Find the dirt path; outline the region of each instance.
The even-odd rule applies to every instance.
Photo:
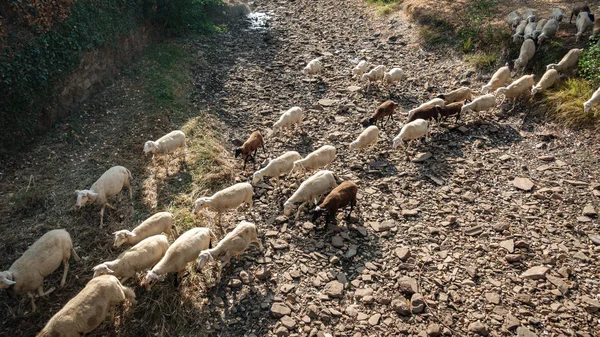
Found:
[[[458,124],[448,123],[433,128],[431,142],[414,146],[411,153],[430,152],[432,157],[420,163],[407,162],[403,153],[391,151],[391,139],[400,131],[398,118],[385,129],[377,147],[359,155],[349,152],[348,145],[362,129],[358,122],[384,100],[393,99],[406,110],[448,88],[466,85],[478,89],[487,78],[463,67],[461,60],[446,52],[426,52],[417,47],[411,26],[400,19],[374,19],[369,8],[357,0],[340,3],[319,0],[273,1],[258,0],[256,10],[272,15],[267,30],[247,30],[247,24],[231,24],[228,32],[196,43],[192,48],[199,59],[194,67],[195,83],[200,92],[191,98],[201,111],[207,110],[223,125],[223,139],[229,151],[256,129],[267,130],[283,111],[294,105],[307,109],[303,133],[277,137],[267,142],[268,155],[272,158],[290,149],[305,154],[327,143],[337,146],[338,157],[330,169],[341,179],[356,181],[360,190],[359,208],[349,223],[338,216],[339,228],[324,229],[322,222],[310,223],[311,215],[304,213],[298,223],[281,216],[283,203],[302,179],[287,178],[281,191],[257,187],[254,216],[267,250],[262,254],[255,248],[225,269],[219,285],[206,288],[197,274],[185,281],[177,292],[170,283],[161,285],[148,294],[138,289],[139,307],[160,316],[149,322],[150,314],[134,307],[113,324],[105,323],[96,335],[113,335],[326,336],[436,335],[437,331],[460,336],[488,333],[493,336],[521,335],[594,336],[600,329],[598,317],[600,286],[598,279],[600,250],[587,235],[600,235],[595,210],[582,217],[585,205],[597,208],[600,183],[598,175],[599,136],[588,132],[574,132],[534,119],[518,105],[511,113],[503,111],[479,117],[469,113]],[[357,58],[405,69],[410,79],[391,89],[373,88],[369,93],[349,91],[350,86],[363,85],[350,78],[351,60]],[[326,65],[323,81],[308,81],[299,73],[307,61],[321,55]],[[516,177],[527,177],[535,183],[532,193],[516,189],[511,182]],[[103,150],[114,159],[126,158],[144,174],[132,153]],[[103,232],[84,245],[106,249],[109,235]],[[548,273],[527,278],[521,274],[534,266],[547,266]],[[74,266],[80,287],[92,275],[86,268]],[[223,220],[231,225],[246,217],[241,213],[228,213]],[[235,161],[236,181],[246,181],[251,173],[241,174],[241,162]],[[35,171],[36,162],[32,159],[11,165]],[[35,331],[43,326],[45,314],[25,331]],[[62,305],[46,299],[46,309],[54,312]],[[1,227],[5,234],[14,232],[5,218]],[[57,171],[73,169],[75,165],[66,161]],[[68,174],[53,183],[69,185]],[[25,247],[1,249],[9,255]],[[25,319],[12,319],[9,324],[26,324]],[[17,174],[15,170],[4,175],[7,182]],[[67,216],[52,223],[63,225]],[[35,215],[23,214],[24,222]],[[99,143],[107,139],[97,134]]]

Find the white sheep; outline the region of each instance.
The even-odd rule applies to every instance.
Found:
[[[534,38],[538,39],[537,38],[541,32],[544,26],[548,21],[547,19],[542,19],[536,22],[536,26],[534,32]]]
[[[522,19],[528,22],[535,22],[536,17],[532,9],[526,8],[521,15]]]
[[[577,66],[579,60],[581,56],[583,49],[579,49],[575,48],[570,50],[560,61],[558,64],[551,64],[547,65],[547,70],[552,69],[556,69],[559,73],[563,73]]]
[[[34,291],[37,290],[39,296],[44,296],[54,291],[54,287],[45,292],[43,289],[43,278],[57,269],[63,263],[63,275],[60,283],[60,287],[64,287],[69,267],[68,261],[72,253],[75,262],[81,260],[74,250],[69,233],[63,229],[56,229],[46,233],[36,241],[10,266],[8,270],[0,272],[0,289],[5,289],[11,287],[14,292],[18,294],[25,293],[29,296],[32,308],[32,312],[36,312],[36,306],[34,300]]]
[[[502,86],[510,79],[511,75],[510,70],[508,66],[505,66],[500,68],[495,72],[490,80],[486,85],[482,86],[481,91],[482,94],[486,94],[490,92],[490,91],[494,91],[498,88]]]
[[[552,18],[557,21],[560,22],[565,16],[565,15],[562,9],[558,8],[554,8],[552,12]]]
[[[329,145],[325,145],[312,152],[302,159],[294,161],[292,172],[303,171],[311,171],[322,168],[327,166],[335,159],[336,155],[336,147]]]
[[[370,66],[371,66],[369,62],[364,60],[362,60],[352,69],[352,73],[353,77],[356,76],[358,76],[358,78],[361,78],[363,74],[367,72]]]
[[[321,58],[317,58],[312,60],[302,69],[303,74],[309,75],[309,77],[311,77],[315,75],[319,75],[322,71],[323,69],[323,65],[321,61]]]
[[[143,150],[145,154],[152,153],[154,159],[154,155],[159,154],[170,154],[181,148],[184,151],[186,144],[186,137],[184,132],[179,130],[175,130],[162,137],[155,141],[147,141],[144,146]]]
[[[531,88],[535,85],[534,75],[524,75],[506,87],[502,87],[498,88],[495,92],[495,96],[497,97],[503,94],[505,98],[516,98],[526,93],[530,92]]]
[[[593,27],[594,24],[589,16],[589,12],[580,12],[577,17],[576,22],[577,32],[575,35],[576,37],[576,41],[579,41],[580,37],[589,29]]]
[[[120,230],[113,233],[114,237],[114,242],[113,247],[117,248],[124,244],[134,245],[148,237],[162,233],[165,233],[173,237],[172,229],[176,229],[173,225],[173,215],[169,212],[158,212],[147,219],[131,231],[127,230]]]
[[[280,129],[287,128],[291,128],[295,123],[297,126],[299,131],[301,131],[303,116],[303,109],[299,107],[292,107],[281,115],[278,121],[274,123],[273,128],[269,135],[269,137],[277,133]]]
[[[109,169],[91,186],[89,190],[76,190],[75,192],[77,196],[76,206],[77,210],[86,205],[88,201],[101,206],[101,219],[100,228],[103,228],[103,219],[104,211],[106,206],[113,209],[116,208],[108,203],[108,198],[109,198],[119,193],[119,200],[121,199],[122,191],[124,187],[129,190],[130,200],[131,198],[133,203],[131,183],[132,178],[131,173],[129,170],[122,166],[114,166]]]
[[[529,39],[533,39],[533,35],[536,28],[537,24],[536,22],[529,22],[526,27],[524,31],[524,38],[525,40]]]
[[[104,320],[109,312],[117,305],[125,301],[135,304],[135,294],[133,290],[122,285],[117,278],[111,275],[106,275],[90,280],[82,290],[77,295],[67,302],[64,307],[53,316],[39,333],[36,337],[77,337],[90,332],[100,325]]]
[[[445,100],[442,98],[434,98],[422,104],[415,108],[408,111],[408,118],[410,118],[414,112],[422,109],[429,106],[434,106],[438,105],[443,106],[446,104]]]
[[[545,90],[549,88],[555,84],[559,78],[559,73],[554,69],[548,69],[544,74],[540,80],[531,90],[531,96],[535,96],[538,92]]]
[[[209,197],[203,197],[196,199],[194,207],[194,214],[205,208],[217,212],[217,224],[220,224],[222,213],[227,210],[236,208],[244,204],[246,205],[248,210],[251,210],[253,203],[252,198],[254,194],[252,185],[249,183],[239,183],[222,190]]]
[[[516,70],[524,70],[528,63],[533,57],[535,53],[535,42],[530,39],[526,39],[523,43],[520,49],[520,53],[518,58],[514,61],[514,65]]]
[[[279,157],[275,159],[270,161],[265,167],[255,172],[252,179],[252,184],[255,185],[264,179],[264,177],[273,177],[275,180],[275,184],[278,185],[280,175],[281,176],[287,174],[292,170],[294,162],[302,158],[298,152],[294,151],[288,151]]]
[[[406,76],[404,72],[399,68],[393,68],[386,72],[384,74],[383,79],[383,83],[390,85],[391,85],[402,80],[406,78]]]
[[[170,246],[163,257],[152,269],[148,271],[141,283],[141,286],[145,286],[147,290],[151,289],[152,285],[159,281],[164,281],[164,275],[170,273],[177,273],[177,282],[180,281],[185,271],[187,264],[195,260],[201,251],[205,250],[211,247],[211,242],[213,235],[210,229],[197,227],[191,229],[184,233]]]
[[[384,65],[379,65],[374,68],[368,72],[362,75],[361,79],[363,80],[361,81],[369,81],[369,83],[383,80],[383,78],[387,69]]]
[[[317,172],[302,183],[294,193],[284,204],[284,215],[289,216],[295,203],[301,203],[295,217],[296,221],[298,220],[300,213],[306,204],[312,205],[317,203],[318,201],[317,197],[324,195],[328,190],[337,187],[337,184],[334,176],[332,172],[327,170],[322,170]]]
[[[155,235],[147,238],[122,253],[114,260],[105,262],[95,266],[92,270],[94,273],[93,277],[97,277],[101,275],[110,274],[119,278],[123,284],[128,279],[134,276],[138,272],[146,270],[152,267],[162,259],[169,246],[169,243],[165,235]]]
[[[515,34],[512,35],[513,42],[517,43],[519,41],[522,39],[526,28],[528,24],[528,21],[524,20],[525,21],[521,21],[515,30]]]
[[[459,88],[454,90],[447,93],[441,94],[440,94],[436,97],[444,100],[445,104],[453,103],[455,102],[467,100],[471,100],[472,98],[473,92],[470,88],[466,87],[461,87]]]
[[[592,110],[594,104],[596,104],[600,102],[600,88],[598,88],[593,94],[590,99],[583,104],[584,108],[584,112],[587,113]]]
[[[401,130],[399,134],[393,139],[393,143],[392,148],[395,150],[400,144],[406,151],[407,147],[404,147],[404,142],[408,142],[408,148],[410,145],[410,141],[425,136],[425,141],[427,141],[429,130],[429,125],[427,121],[422,119],[418,119],[404,125]]]
[[[216,259],[223,263],[219,267],[219,271],[230,262],[231,257],[237,257],[247,249],[250,244],[256,243],[262,251],[264,248],[258,236],[256,225],[246,221],[242,221],[230,232],[213,248],[200,252],[196,261],[196,270],[201,271],[207,262]]]
[[[479,112],[486,111],[496,106],[496,102],[494,94],[486,94],[476,98],[471,102],[463,105],[461,109],[461,114],[466,113],[464,112],[470,111]]]
[[[516,28],[519,24],[521,20],[520,14],[516,11],[513,11],[507,15],[507,21],[512,30],[515,30]]]
[[[559,22],[555,19],[551,19],[547,21],[547,22],[543,27],[541,33],[537,38],[538,38],[539,45],[540,44],[544,43],[546,40],[551,38],[555,35],[558,30],[559,26]]]
[[[360,150],[365,149],[372,145],[376,145],[379,135],[379,130],[376,125],[372,125],[363,130],[356,140],[349,144],[350,150]]]

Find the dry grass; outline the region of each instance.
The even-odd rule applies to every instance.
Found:
[[[548,112],[549,116],[570,127],[592,127],[600,130],[600,114],[596,106],[596,111],[592,110],[586,114],[583,109],[583,103],[590,98],[595,89],[588,81],[580,78],[568,78],[565,82],[561,83],[559,87],[553,90],[547,91],[543,105]]]

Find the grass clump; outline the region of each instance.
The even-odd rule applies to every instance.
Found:
[[[474,53],[466,55],[465,61],[472,66],[478,69],[489,70],[496,64],[498,54],[495,52],[487,51],[478,51]]]
[[[444,20],[432,17],[425,16],[420,19],[419,35],[425,45],[431,46],[438,45],[451,45],[455,43],[455,29],[450,23]]]
[[[591,44],[588,48],[584,49],[578,64],[578,74],[584,78],[592,82],[597,86],[600,85],[600,45],[596,44]]]
[[[600,116],[593,111],[584,114],[583,104],[593,93],[595,89],[590,82],[584,79],[572,77],[559,85],[557,89],[546,92],[546,99],[543,104],[551,117],[569,127],[587,127],[592,126],[597,129],[600,128]]]
[[[402,3],[402,0],[366,0],[367,3],[374,6],[378,7],[376,11],[378,15],[382,15],[383,16],[388,15],[399,10]]]

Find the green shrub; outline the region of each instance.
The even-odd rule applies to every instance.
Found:
[[[580,60],[578,64],[578,72],[580,76],[592,82],[597,85],[600,85],[600,45],[594,44],[583,50]]]
[[[461,25],[458,30],[458,33],[462,41],[462,49],[465,53],[476,49],[481,41],[493,41],[487,39],[493,37],[497,34],[491,26],[489,22],[492,15],[492,11],[498,6],[495,0],[471,0],[463,12],[460,19]]]

